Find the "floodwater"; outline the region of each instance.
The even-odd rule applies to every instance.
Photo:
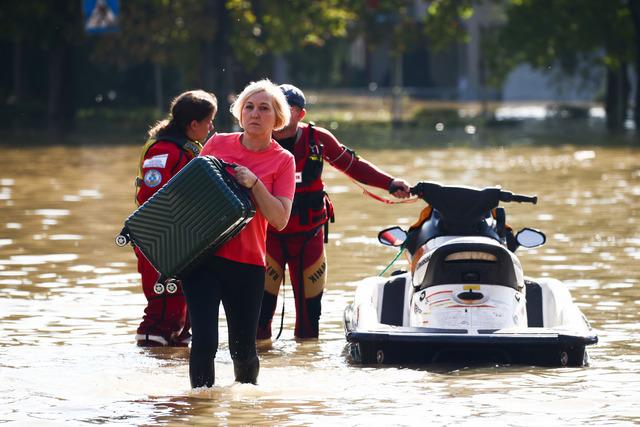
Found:
[[[364,196],[344,175],[328,167],[325,177],[336,208],[336,224],[332,224],[328,250],[330,282],[324,298],[320,340],[299,342],[293,338],[292,290],[286,289],[284,332],[271,348],[260,350],[261,370],[258,386],[235,384],[224,332],[217,360],[216,386],[209,390],[190,390],[188,376],[188,349],[143,349],[135,346],[134,334],[145,304],[131,248],[117,248],[112,241],[133,207],[133,184],[139,147],[118,146],[17,148],[6,146],[0,152],[0,421],[21,425],[70,425],[93,424],[126,425],[452,425],[635,425],[640,423],[640,223],[640,159],[638,151],[628,148],[528,147],[364,151],[360,153],[383,168],[410,181],[425,180],[477,186],[501,185],[506,190],[539,196],[540,204],[507,206],[507,221],[516,228],[531,226],[545,231],[549,242],[540,249],[518,251],[529,276],[552,276],[563,280],[598,334],[601,342],[590,350],[591,366],[584,368],[542,368],[523,366],[459,367],[355,366],[347,362],[341,312],[351,300],[357,280],[380,273],[394,257],[395,250],[377,244],[377,231],[384,226],[411,224],[422,206],[418,204],[386,205]]]

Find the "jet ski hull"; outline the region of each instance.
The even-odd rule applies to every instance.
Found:
[[[430,328],[397,328],[397,331],[347,331],[346,336],[351,360],[355,363],[369,364],[374,363],[392,364],[413,363],[427,364],[432,363],[489,363],[546,366],[584,366],[588,364],[586,346],[597,343],[597,337],[593,335],[580,336],[548,331],[536,332],[529,329],[520,333],[502,333],[498,331],[480,331],[472,334],[464,330],[443,330],[435,331]]]

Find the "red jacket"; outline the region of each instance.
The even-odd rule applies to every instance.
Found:
[[[284,234],[305,232],[313,229],[329,221],[333,215],[333,208],[324,191],[324,183],[321,176],[324,161],[345,173],[352,178],[364,184],[387,190],[392,182],[393,178],[367,161],[358,157],[355,152],[342,144],[326,129],[300,122],[299,127],[301,133],[295,144],[293,153],[296,161],[296,190],[290,219],[285,229],[278,231],[270,227],[269,232]]]
[[[148,146],[147,152],[142,154],[140,169],[140,174],[136,181],[137,188],[136,199],[137,204],[141,205],[159,189],[191,160],[195,157],[194,152],[187,149],[181,148],[179,144],[160,138],[148,148],[149,141],[145,146],[145,150]],[[196,146],[193,142],[191,145]]]

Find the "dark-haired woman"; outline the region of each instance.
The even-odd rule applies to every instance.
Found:
[[[136,203],[140,206],[191,160],[198,155],[205,140],[213,128],[213,119],[217,111],[217,101],[214,95],[201,90],[195,90],[181,93],[171,102],[170,114],[167,118],[156,123],[148,132],[149,138],[142,150],[139,163],[139,174],[136,180]],[[136,247],[135,252],[138,259],[138,270],[141,275],[143,291],[147,301],[143,319],[137,330],[136,341],[139,346],[188,346],[190,337],[186,303],[180,287],[156,285],[159,273]]]

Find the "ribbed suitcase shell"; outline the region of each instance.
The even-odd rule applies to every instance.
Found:
[[[210,253],[226,241],[237,234],[255,214],[255,209],[246,189],[238,185],[225,169],[224,163],[212,156],[196,157],[173,177],[125,221],[132,241],[163,276],[178,278],[196,264],[203,255]]]

